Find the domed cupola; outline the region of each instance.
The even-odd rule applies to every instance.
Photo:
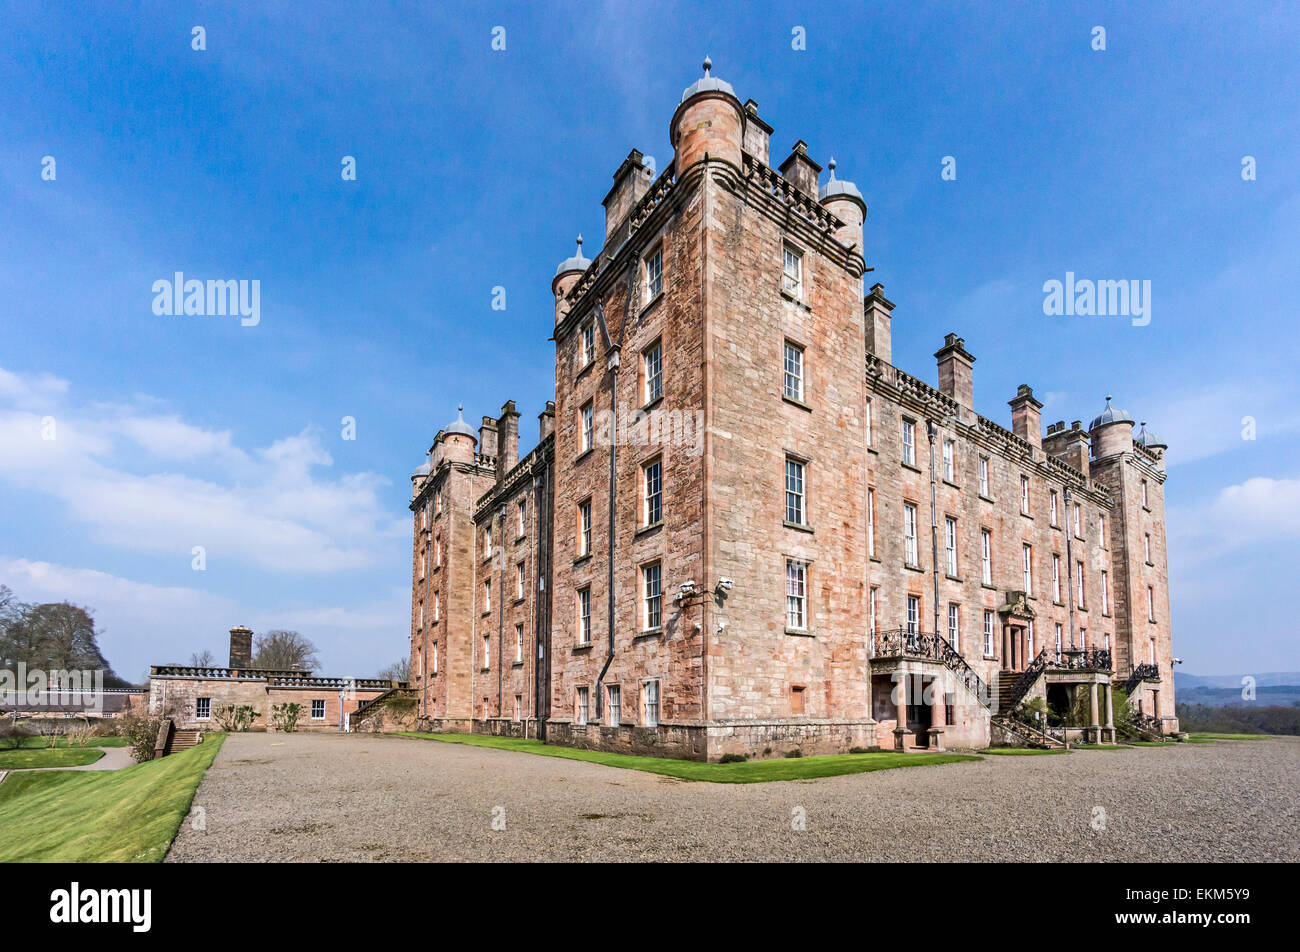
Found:
[[[463,404],[458,404],[458,419],[447,425],[443,431],[444,437],[455,435],[467,436],[477,444],[477,437],[474,431],[463,419]]]
[[[832,157],[828,164],[830,176],[828,182],[820,187],[818,191],[818,203],[823,203],[832,198],[845,198],[855,200],[861,203],[865,206],[865,202],[859,189],[853,182],[836,178],[835,173],[837,166],[836,160]]]
[[[1155,448],[1168,449],[1168,444],[1156,434],[1147,429],[1145,420],[1140,423],[1140,429],[1134,438],[1135,443],[1139,444],[1149,449],[1157,449]]]
[[[1089,431],[1114,423],[1127,423],[1131,425],[1135,420],[1126,410],[1112,406],[1112,395],[1106,395],[1106,408],[1096,417],[1092,421],[1089,427]]]
[[[701,92],[715,91],[735,96],[734,90],[730,84],[723,80],[711,76],[712,61],[707,55],[703,62],[704,76],[686,88],[683,93],[679,103],[684,103]]]
[[[585,272],[590,267],[591,261],[583,255],[581,250],[583,242],[582,236],[578,235],[576,241],[577,246],[574,255],[566,259],[559,264],[555,273],[555,278],[567,273],[575,272],[580,274]]]

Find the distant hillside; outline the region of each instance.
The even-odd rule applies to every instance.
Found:
[[[1175,671],[1175,688],[1179,694],[1188,689],[1197,687],[1220,688],[1234,688],[1241,690],[1243,677],[1247,674],[1231,675],[1215,675],[1203,676]],[[1271,686],[1293,686],[1300,691],[1300,672],[1267,672],[1248,674],[1255,679],[1256,687]]]

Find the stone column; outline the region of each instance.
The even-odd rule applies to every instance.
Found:
[[[1098,687],[1095,681],[1089,685],[1090,691],[1090,730],[1093,743],[1101,743],[1101,738],[1099,718],[1099,708]]]
[[[945,693],[942,677],[936,677],[931,684],[930,696],[931,700],[931,722],[929,730],[929,747],[933,750],[943,750],[943,736],[946,724]]]
[[[900,680],[895,683],[896,727],[894,731],[895,751],[902,751],[906,749],[905,739],[907,726],[906,717],[906,711],[909,675],[904,671],[900,671]]]
[[[1107,683],[1105,690],[1105,725],[1111,743],[1116,743],[1117,741],[1113,717],[1113,684]]]

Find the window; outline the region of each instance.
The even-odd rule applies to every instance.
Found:
[[[434,505],[435,517],[441,515],[442,509],[442,490],[438,489],[435,494],[435,500]]]
[[[483,540],[483,556],[485,559],[491,556],[493,549],[493,532],[491,524],[484,527]]]
[[[490,579],[483,582],[484,605],[483,610],[485,612],[491,612],[492,604],[491,594],[492,588]]]
[[[909,635],[914,635],[919,631],[920,606],[920,596],[908,594],[906,604],[906,629]]]
[[[1030,659],[1035,658],[1034,647],[1035,625],[1033,620],[1027,621],[1027,654]]]
[[[524,637],[522,624],[515,624],[515,663],[522,663],[523,659],[523,647]]]
[[[582,645],[589,644],[591,640],[591,597],[590,586],[578,589],[577,596],[578,630],[578,644]]]
[[[1052,526],[1058,526],[1058,493],[1054,490],[1050,490],[1050,522]]]
[[[802,297],[802,253],[786,243],[783,247],[783,277],[782,288],[784,292],[796,298]]]
[[[578,553],[579,557],[589,555],[591,551],[592,513],[592,504],[589,499],[579,504],[578,528],[579,532],[578,545]]]
[[[985,657],[993,657],[995,653],[995,613],[990,610],[985,610],[983,615],[984,623],[984,644],[983,649]]]
[[[426,550],[422,555],[420,561],[418,579],[425,580],[428,561],[428,551]]]
[[[195,700],[196,709],[195,718],[198,720],[206,720],[211,718],[211,697],[200,697]]]
[[[943,477],[946,481],[952,483],[956,481],[955,474],[955,443],[951,440],[944,440],[942,447]]]
[[[482,651],[481,668],[487,671],[490,667],[490,635],[482,635]]]
[[[1141,482],[1141,499],[1143,507],[1147,507],[1149,503],[1148,492],[1148,486],[1147,482],[1144,478]]]
[[[1108,574],[1104,569],[1100,574],[1101,582],[1101,604],[1103,616],[1109,614],[1109,597]]]
[[[525,563],[521,561],[517,564],[516,581],[516,599],[522,599],[525,595]]]
[[[420,529],[427,529],[428,525],[428,509],[427,505],[421,508],[421,522]]]
[[[982,582],[987,585],[992,585],[991,554],[991,531],[987,529],[981,529],[981,550],[982,572]]]
[[[520,500],[517,504],[517,528],[518,534],[521,538],[526,532],[526,521],[527,505],[525,500]]]
[[[805,712],[805,686],[791,686],[791,715],[803,715]]]
[[[621,686],[617,685],[609,685],[607,689],[608,710],[609,712],[608,722],[609,726],[616,726],[620,724],[621,720]]]
[[[1151,555],[1150,534],[1146,533],[1144,536],[1144,556],[1145,560],[1149,565],[1151,562]]]
[[[657,459],[644,465],[642,481],[644,502],[643,509],[643,525],[648,526],[656,524],[662,520],[662,459]]]
[[[643,393],[643,403],[647,405],[660,398],[663,394],[662,373],[662,344],[657,341],[642,354]]]
[[[1148,613],[1149,621],[1154,622],[1156,619],[1155,608],[1154,591],[1153,587],[1148,586],[1147,592],[1148,596]]]
[[[313,699],[311,702],[311,720],[325,720],[325,699]]]
[[[594,321],[589,321],[581,328],[580,337],[579,363],[580,368],[585,367],[593,361],[594,355],[595,328]]]
[[[1079,504],[1075,502],[1073,509],[1073,531],[1077,537],[1082,537],[1081,520],[1081,508]]]
[[[875,557],[875,508],[874,504],[875,498],[873,488],[869,488],[867,493],[868,553],[869,557]]]
[[[1101,548],[1107,548],[1106,523],[1104,514],[1098,514],[1098,543]]]
[[[868,447],[873,446],[873,412],[872,401],[867,399],[864,417],[865,423],[865,442]]]
[[[786,594],[787,614],[786,625],[788,629],[806,630],[806,567],[803,562],[787,558],[786,567],[787,590]]]
[[[879,594],[879,588],[875,586],[871,586],[869,594],[869,631],[873,634],[879,633],[879,614],[878,610]]]
[[[950,576],[957,577],[957,520],[952,517],[945,517],[946,572]]]
[[[1060,560],[1058,555],[1053,554],[1052,559],[1053,587],[1053,597],[1055,602],[1061,602]]]
[[[643,630],[647,631],[656,630],[662,626],[662,597],[661,578],[662,568],[660,562],[654,562],[642,567]]]
[[[578,725],[585,725],[588,723],[589,709],[589,690],[586,686],[577,688],[576,709],[576,719]]]
[[[440,593],[434,592],[433,611],[433,622],[437,623],[440,619]]]
[[[990,496],[989,487],[989,460],[985,457],[980,457],[978,466],[979,480],[979,494],[986,497]]]
[[[432,661],[431,673],[435,675],[438,673],[438,659],[439,655],[437,642],[432,645],[432,650],[431,663]]]
[[[580,448],[583,453],[593,448],[594,415],[593,402],[589,402],[581,408],[580,424],[581,428],[580,439]]]
[[[514,708],[514,720],[517,722],[521,721],[522,717],[522,695],[515,695]]]
[[[1078,607],[1082,608],[1086,608],[1084,563],[1081,561],[1076,562],[1076,581],[1077,590],[1076,599]]]
[[[785,504],[785,522],[800,525],[806,524],[805,513],[804,463],[787,457],[785,464],[785,479],[786,483]]]
[[[784,345],[784,371],[783,392],[785,397],[802,402],[804,398],[804,349],[787,340]]]
[[[650,300],[661,294],[663,283],[663,263],[662,248],[657,248],[646,260],[646,267],[647,289]]]
[[[1032,547],[1026,543],[1023,547],[1023,583],[1025,594],[1032,594]]]
[[[1021,512],[1028,515],[1030,511],[1030,494],[1029,492],[1030,482],[1027,476],[1022,475],[1020,479],[1021,501]]]
[[[1080,628],[1079,632],[1080,636],[1079,647],[1085,649],[1088,647],[1088,640],[1086,628]]]
[[[440,567],[442,564],[442,552],[441,537],[439,536],[435,538],[434,549],[434,563],[435,567]]]
[[[1060,660],[1063,650],[1063,626],[1058,623],[1055,626],[1055,652],[1058,660]]]
[[[645,726],[654,727],[659,725],[659,683],[657,679],[644,682],[643,692],[645,701],[644,722]]]
[[[915,422],[904,419],[902,422],[902,456],[904,464],[915,465]]]
[[[960,651],[960,609],[958,605],[954,603],[950,603],[948,607],[948,641],[954,650]]]
[[[951,725],[955,725],[955,695],[952,693],[946,693],[943,698],[945,709],[945,723]]]
[[[914,566],[919,564],[917,533],[917,512],[915,504],[904,503],[905,558],[906,564]]]
[[[418,622],[417,629],[423,629],[424,625],[424,615],[425,611],[423,602],[421,602],[419,608]]]

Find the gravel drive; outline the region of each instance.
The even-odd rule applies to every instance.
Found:
[[[183,823],[167,861],[714,861],[1287,861],[1300,861],[1300,738],[1080,752],[1056,756],[988,756],[981,762],[919,767],[813,780],[742,785],[691,782],[557,758],[381,735],[231,734],[197,792],[194,803],[206,811],[206,832]],[[506,829],[492,829],[497,807]],[[806,828],[794,829],[801,809]]]

